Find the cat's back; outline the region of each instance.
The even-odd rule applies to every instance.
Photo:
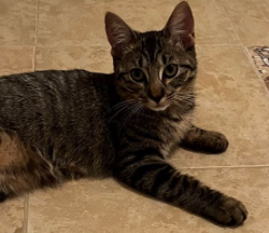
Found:
[[[25,143],[32,145],[44,151],[45,155],[55,160],[59,158],[66,160],[75,155],[91,157],[105,149],[104,143],[110,148],[112,146],[109,142],[109,134],[104,116],[109,109],[111,104],[111,95],[113,95],[113,75],[94,73],[83,70],[60,71],[54,70],[50,70],[0,77],[0,131],[3,131],[15,133]],[[90,165],[93,161],[90,158],[88,162]]]
[[[46,70],[20,74],[14,74],[0,77],[0,98],[5,98],[9,97],[15,100],[19,98],[39,97],[44,99],[50,97],[54,99],[58,96],[79,97],[83,97],[88,94],[88,98],[97,100],[96,99],[97,96],[106,94],[107,88],[111,83],[111,75],[99,73],[95,73],[84,70]]]
[[[29,73],[6,76],[0,78],[0,112],[1,116],[12,114],[13,118],[20,117],[21,121],[24,117],[29,118],[32,114],[42,115],[46,115],[46,113],[53,113],[60,117],[63,115],[66,117],[80,109],[86,110],[90,108],[97,111],[105,105],[107,100],[110,80],[109,75],[94,73],[82,70],[59,71],[57,70],[49,70],[47,71],[40,71]]]
[[[67,118],[79,111],[81,113],[91,110],[92,115],[102,111],[109,105],[109,93],[112,83],[112,79],[110,75],[89,72],[84,70],[70,70],[68,71],[52,70],[40,71],[30,73],[18,74],[0,77],[0,117],[1,117],[11,114],[13,122],[17,116],[22,120],[33,115],[38,116],[43,116],[47,114],[53,114],[58,116],[58,118],[64,117]]]

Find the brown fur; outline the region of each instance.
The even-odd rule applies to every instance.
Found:
[[[186,147],[211,153],[219,153],[225,151],[229,143],[222,134],[197,128],[192,123],[195,106],[195,83],[197,71],[197,64],[194,41],[194,20],[189,6],[185,1],[176,7],[163,30],[141,33],[133,30],[121,19],[113,13],[107,13],[105,21],[107,36],[111,46],[115,72],[111,74],[92,73],[84,70],[57,71],[52,70],[0,77],[0,201],[38,188],[53,187],[71,179],[112,176],[132,188],[145,194],[155,197],[226,226],[237,226],[243,223],[247,216],[247,211],[242,203],[204,185],[196,179],[180,173],[166,160],[173,149],[180,144]]]
[[[17,137],[12,138],[11,136],[4,132],[1,132],[0,135],[0,171],[5,169],[9,167],[15,167],[17,166],[26,164],[28,159],[28,156],[26,152],[23,144],[19,138]]]

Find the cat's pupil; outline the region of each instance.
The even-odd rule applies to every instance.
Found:
[[[168,78],[171,78],[176,75],[177,71],[177,66],[172,64],[170,65],[168,65],[165,70],[164,75],[165,76]]]
[[[172,73],[174,69],[173,66],[169,65],[171,66],[168,66],[168,72],[171,73]]]
[[[141,72],[138,70],[136,70],[134,71],[135,77],[139,77],[138,78],[141,76]]]
[[[145,78],[145,76],[143,72],[139,69],[135,69],[131,70],[131,76],[134,81],[139,82],[143,82]]]

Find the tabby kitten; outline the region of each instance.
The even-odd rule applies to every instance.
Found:
[[[247,218],[247,211],[241,202],[201,184],[198,180],[182,174],[165,160],[172,149],[179,145],[192,149],[212,153],[219,153],[225,151],[228,145],[226,138],[220,133],[202,130],[192,125],[192,118],[195,106],[195,96],[194,83],[196,78],[197,66],[194,44],[194,21],[190,7],[185,1],[177,5],[163,30],[142,33],[133,30],[119,17],[112,13],[107,13],[105,19],[107,37],[112,47],[111,52],[114,64],[114,74],[93,73],[83,70],[58,71],[52,70],[0,77],[0,201],[37,188],[51,187],[71,179],[112,176],[134,189],[226,226],[238,226]]]

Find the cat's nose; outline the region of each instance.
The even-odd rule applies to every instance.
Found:
[[[165,92],[163,88],[158,89],[160,90],[154,90],[154,91],[150,89],[148,93],[148,97],[154,101],[158,104],[164,96],[165,94]]]

